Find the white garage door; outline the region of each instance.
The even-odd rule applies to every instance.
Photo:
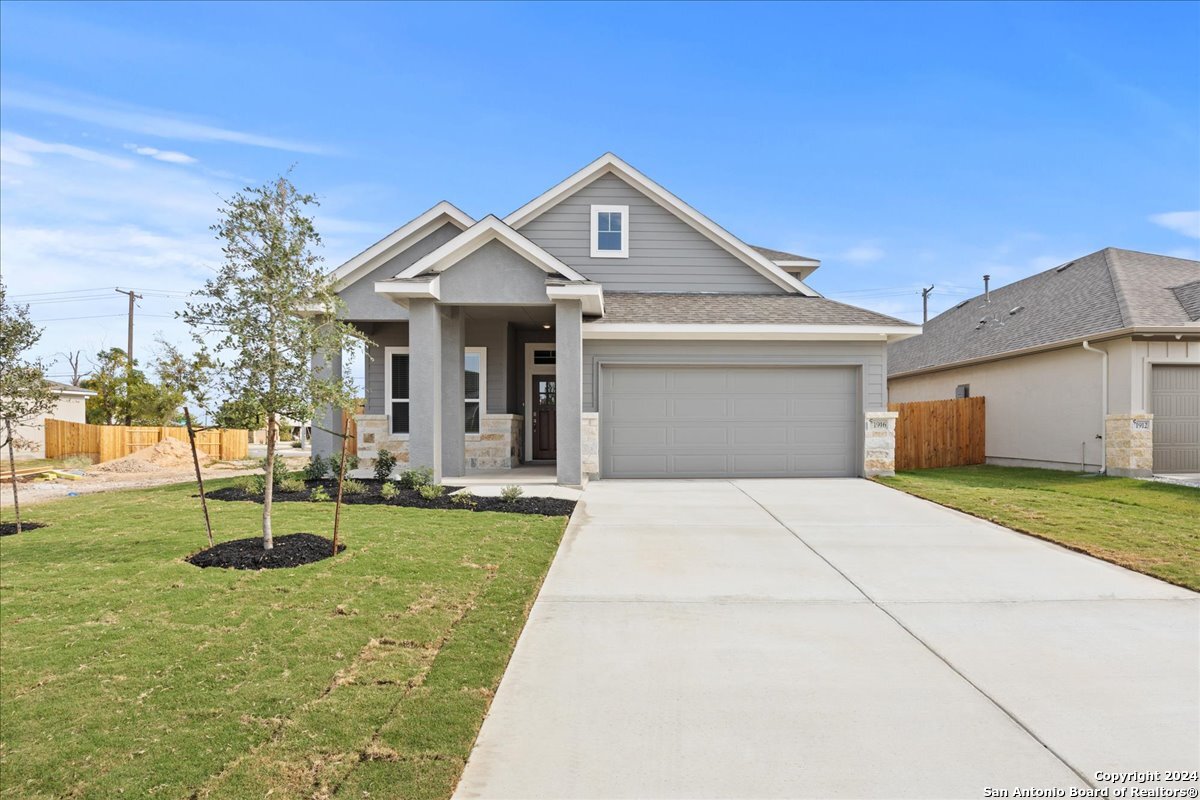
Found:
[[[600,371],[601,475],[612,478],[687,477],[814,477],[858,475],[859,410],[856,369],[843,367],[723,367],[707,366],[625,367],[604,366]]]

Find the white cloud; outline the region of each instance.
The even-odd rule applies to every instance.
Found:
[[[126,148],[140,155],[146,156],[164,162],[178,164],[189,164],[196,163],[197,159],[184,153],[177,151],[165,151],[153,147],[132,145],[126,145]]]
[[[132,164],[128,160],[69,144],[47,142],[7,131],[0,131],[0,162],[18,166],[31,167],[38,163],[33,154],[62,155],[81,160],[127,170]]]
[[[1188,237],[1200,239],[1200,211],[1180,211],[1150,215],[1149,220],[1153,223]]]
[[[193,121],[162,111],[123,106],[94,98],[78,97],[68,100],[7,88],[3,97],[5,106],[24,109],[140,134],[191,141],[226,142],[301,153],[322,153],[324,149],[314,144],[261,135]]]
[[[840,255],[841,259],[852,263],[863,264],[874,262],[882,259],[886,254],[881,248],[872,244],[865,243],[850,248]]]

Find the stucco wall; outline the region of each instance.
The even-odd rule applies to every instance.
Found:
[[[1086,452],[1086,470],[1100,470],[1104,442],[1095,436],[1104,432],[1100,394],[1102,356],[1075,347],[889,381],[889,401],[894,403],[955,398],[956,386],[969,383],[971,396],[986,396],[986,454],[989,462],[1063,469],[1080,469],[1081,452]],[[1116,359],[1110,356],[1110,371],[1114,371]]]
[[[346,305],[343,318],[357,320],[386,320],[407,319],[407,311],[387,298],[376,294],[374,290],[375,282],[392,278],[400,272],[460,233],[459,229],[451,223],[446,224],[414,243],[372,271],[341,290],[338,294]]]

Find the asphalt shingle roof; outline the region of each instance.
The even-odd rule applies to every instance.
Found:
[[[760,247],[751,245],[752,249],[769,259],[773,261],[795,261],[799,260],[814,261],[820,261],[810,257],[764,247]]]
[[[793,295],[682,293],[638,293],[609,291],[604,294],[605,316],[593,321],[597,324],[635,323],[644,324],[755,324],[828,325],[912,325],[907,322],[868,310],[822,298]]]
[[[991,291],[990,304],[981,294],[929,320],[922,335],[888,345],[888,372],[892,375],[999,355],[1026,348],[1097,335],[1130,327],[1171,327],[1200,325],[1194,321],[1174,287],[1181,287],[1186,298],[1200,295],[1200,291],[1187,288],[1200,280],[1200,262],[1113,248],[1109,248]]]

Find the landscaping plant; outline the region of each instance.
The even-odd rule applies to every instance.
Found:
[[[359,495],[366,494],[368,490],[366,484],[354,479],[346,479],[342,481],[342,491],[348,495]]]
[[[501,499],[507,503],[512,503],[523,496],[523,489],[517,485],[510,485],[502,488],[500,495]]]
[[[381,481],[387,481],[396,465],[396,458],[391,452],[385,449],[381,449],[377,453],[374,466],[374,474],[376,478]]]
[[[331,498],[326,489],[322,486],[319,485],[312,488],[309,495],[309,500],[312,502],[328,502]]]
[[[405,470],[401,475],[400,480],[400,484],[403,488],[416,490],[423,486],[429,485],[433,479],[433,469],[426,467],[421,467]]]
[[[26,353],[41,339],[42,330],[34,325],[29,316],[29,307],[12,305],[8,302],[5,286],[0,279],[0,422],[3,426],[1,446],[7,447],[10,469],[13,476],[11,482],[14,505],[15,527],[17,534],[22,531],[14,449],[18,443],[14,428],[23,422],[30,421],[53,407],[56,399],[45,377],[45,364],[39,359],[26,357]]]
[[[436,484],[426,484],[419,487],[417,491],[423,499],[430,501],[440,499],[445,493],[445,486]]]
[[[383,483],[380,489],[380,497],[385,500],[391,500],[397,497],[400,491],[395,483],[389,481]]]
[[[328,459],[317,454],[313,454],[303,470],[306,480],[322,480],[330,471],[332,458]]]
[[[341,302],[316,250],[321,241],[307,210],[317,202],[312,195],[299,193],[288,178],[282,176],[270,184],[243,189],[226,202],[213,231],[222,244],[224,262],[180,315],[189,325],[202,352],[210,353],[222,394],[246,402],[253,412],[265,415],[267,453],[264,473],[273,475],[280,416],[311,420],[319,409],[330,405],[349,410],[354,396],[348,375],[313,368],[326,353],[339,353],[362,341],[353,327],[336,318]],[[273,548],[271,516],[274,481],[266,482],[262,514],[263,548]]]

